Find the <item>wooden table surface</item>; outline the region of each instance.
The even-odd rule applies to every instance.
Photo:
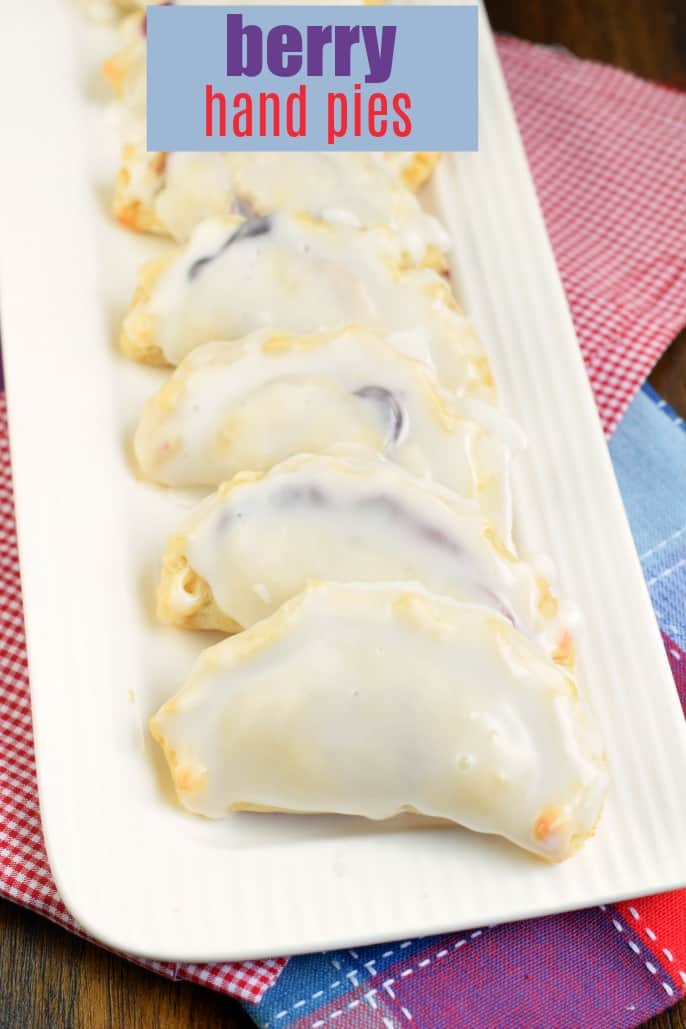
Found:
[[[237,1004],[206,989],[185,984],[173,984],[79,940],[45,920],[5,902],[0,902],[0,1029],[31,1027],[38,1029],[151,1029],[248,1029],[253,1025]],[[538,42],[562,45],[582,57],[613,63],[648,78],[686,88],[686,0],[486,0],[494,28]],[[686,417],[686,334],[660,362],[651,379],[658,390]],[[686,1001],[649,1024],[650,1029],[686,1029]]]

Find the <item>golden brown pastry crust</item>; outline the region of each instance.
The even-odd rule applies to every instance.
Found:
[[[134,231],[154,233],[160,235],[169,235],[165,227],[157,217],[154,206],[146,203],[143,199],[131,195],[131,174],[129,166],[135,152],[134,145],[128,144],[122,148],[122,162],[116,180],[112,200],[112,212],[115,219],[123,226]],[[160,152],[150,156],[148,167],[153,176],[162,176],[166,165],[167,153]]]
[[[131,194],[131,165],[135,158],[135,146],[128,144],[123,147],[121,164],[115,182],[112,201],[112,212],[115,219],[123,226],[133,231],[155,234],[170,237],[172,233],[157,215],[155,203]],[[415,153],[399,174],[404,185],[415,191],[426,182],[442,155],[425,153]],[[449,270],[446,254],[438,244],[429,242],[419,263],[408,254],[404,254],[403,267],[414,267],[418,264],[444,274]],[[164,188],[165,180],[164,176],[167,157],[165,151],[151,155],[148,165],[150,175],[159,180],[153,190],[153,196]]]
[[[190,566],[184,553],[185,543],[183,537],[175,537],[170,540],[163,559],[161,576],[157,594],[157,616],[161,623],[189,629],[213,629],[233,633],[240,631],[241,626],[222,612],[216,605],[209,586]],[[170,603],[170,597],[181,589],[188,600],[188,606],[184,613],[180,614],[177,607]]]
[[[138,283],[133,296],[131,306],[125,318],[119,340],[119,348],[127,356],[135,360],[149,365],[161,367],[170,365],[160,347],[154,340],[154,332],[148,306],[153,288],[159,277],[175,257],[175,253],[171,252],[146,263],[141,269]]]
[[[129,44],[110,56],[102,65],[102,74],[116,95],[121,96],[124,90],[126,79],[129,73],[136,48],[134,44]]]
[[[439,162],[442,156],[441,152],[417,152],[402,170],[402,179],[406,186],[416,192],[428,179]]]

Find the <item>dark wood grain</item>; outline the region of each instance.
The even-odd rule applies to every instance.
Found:
[[[238,1004],[205,988],[185,983],[173,983],[79,939],[41,917],[0,900],[0,1029],[255,1029],[253,1022],[244,1014]]]
[[[650,79],[686,89],[686,6],[682,0],[485,0],[494,30],[510,33],[539,43],[562,46],[581,57],[610,63]]]
[[[656,390],[678,413],[681,417],[686,419],[686,331],[683,331],[656,365],[650,377],[650,382]]]
[[[210,991],[186,984],[169,982],[75,938],[41,918],[0,901],[0,1029],[111,1029],[244,1029],[252,1025],[237,1004]],[[539,42],[563,46],[583,57],[609,62],[646,77],[686,88],[686,0],[489,0],[488,7],[494,28]],[[686,417],[686,333],[657,365],[651,381],[664,397]],[[686,1002],[649,1023],[649,1029],[686,1029]]]

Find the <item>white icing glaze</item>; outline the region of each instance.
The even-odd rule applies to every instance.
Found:
[[[562,860],[594,830],[606,789],[605,757],[592,718],[571,677],[548,660],[504,619],[482,606],[460,604],[408,584],[346,585],[311,586],[269,618],[201,653],[184,688],[150,721],[153,734],[164,747],[181,803],[192,812],[220,818],[233,807],[252,806],[310,812],[335,812],[382,820],[408,809],[457,822],[477,831],[497,833],[547,859]]]
[[[305,212],[317,218],[363,228],[383,225],[397,233],[408,258],[419,265],[425,257],[429,245],[446,252],[449,238],[437,220],[423,211],[414,193],[403,184],[397,170],[384,154],[336,152],[316,153],[168,153],[164,167],[140,146],[131,148],[123,160],[129,175],[126,198],[139,200],[151,209],[160,228],[180,241],[186,240],[199,222],[209,217],[239,213],[265,214],[280,211],[294,213]]]
[[[167,157],[164,171],[159,178],[158,189],[152,205],[157,221],[172,236],[180,241],[186,240],[199,222],[209,217],[240,213],[235,210],[237,198],[232,176],[231,155],[222,153],[169,153]]]
[[[552,655],[564,631],[555,613],[547,617],[541,610],[539,584],[531,567],[508,552],[497,539],[477,506],[436,484],[419,481],[404,470],[379,457],[358,454],[351,457],[300,455],[281,463],[265,475],[241,474],[195,508],[169,546],[172,562],[163,571],[160,593],[166,618],[183,624],[189,613],[189,594],[178,587],[185,573],[179,570],[176,558],[182,554],[191,569],[208,584],[216,607],[243,628],[274,612],[284,602],[302,590],[309,581],[368,582],[396,580],[417,581],[435,593],[485,605],[498,611]]]
[[[444,384],[462,393],[490,393],[491,383],[486,355],[468,320],[458,311],[446,282],[437,273],[425,268],[400,271],[402,244],[394,233],[380,228],[362,230],[291,215],[274,215],[254,221],[208,219],[197,226],[188,244],[178,252],[152,285],[149,299],[135,302],[124,324],[124,335],[135,342],[144,323],[148,341],[158,345],[168,363],[177,364],[195,347],[212,339],[234,339],[262,327],[278,327],[284,331],[298,333],[325,331],[363,322],[383,333],[396,334],[398,349],[412,348],[412,356],[433,362]]]
[[[210,343],[193,351],[147,405],[135,435],[135,452],[144,477],[171,486],[217,485],[241,470],[261,471],[298,452],[328,452],[342,443],[382,453],[418,476],[440,481],[464,497],[477,500],[502,537],[508,542],[510,525],[509,456],[519,441],[518,429],[494,408],[471,401],[469,416],[463,414],[462,403],[442,390],[431,370],[420,362],[397,353],[388,343],[367,331],[355,328],[343,332],[303,338],[258,333],[240,341]],[[403,418],[399,435],[393,428],[393,401]]]

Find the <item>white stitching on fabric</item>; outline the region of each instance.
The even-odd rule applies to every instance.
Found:
[[[661,572],[647,581],[647,586],[649,587],[653,585],[657,582],[667,577],[686,565],[686,558],[683,558],[667,569]]]
[[[655,615],[661,630],[676,640],[683,634],[683,629],[671,623],[665,621],[666,615],[654,605]]]
[[[391,998],[395,1000],[395,994],[392,988],[397,978],[405,978],[414,974],[415,968],[411,967],[403,970],[397,977],[385,980],[381,988],[387,992]],[[310,1029],[318,1029],[331,1019],[360,1004],[360,1000],[356,999],[330,1015],[326,1020],[319,1020],[311,1024]],[[426,967],[434,961],[441,959],[450,953],[449,949],[445,948],[435,954],[433,959],[428,957],[417,963],[416,968],[418,969]],[[483,930],[476,930],[467,937],[457,940],[452,949],[457,950],[472,940],[476,939],[483,934]],[[378,1011],[378,1005],[375,999],[375,994],[379,992],[377,988],[372,988],[363,995],[364,999],[373,1010]],[[324,995],[325,990],[320,990],[310,996],[313,1000]],[[303,1006],[306,1001],[300,1000],[292,1006],[290,1010]],[[328,986],[330,990],[340,985],[340,980]],[[406,1017],[412,1020],[411,1014],[407,1013],[407,1009],[401,1008]],[[375,964],[377,959],[371,959],[364,967]],[[399,946],[407,947],[414,941],[407,941]],[[393,950],[385,952],[384,957],[393,955]],[[686,975],[681,975],[686,983]],[[348,977],[352,975],[357,973],[347,973]],[[617,927],[621,931],[618,922]],[[395,1028],[391,1023],[391,1029]]]
[[[686,525],[685,525],[665,539],[639,556],[639,560],[642,561],[651,556],[666,546],[685,532],[686,532]]]
[[[640,947],[633,940],[627,940],[628,945],[634,954],[640,957],[643,964],[652,975],[656,975],[658,971],[657,967],[651,962],[643,958]],[[667,981],[661,980],[661,985],[670,997],[674,995],[674,991]],[[627,908],[632,917],[637,921],[641,920],[640,915],[634,906]],[[646,927],[645,932],[651,940],[655,941],[658,938],[652,929]],[[616,919],[612,918],[611,920],[614,927],[619,933],[623,932],[623,929]],[[686,973],[678,969],[678,974],[686,986]],[[663,952],[667,955],[670,961],[674,960],[671,952],[663,948]],[[601,910],[606,911],[605,906],[601,906]]]
[[[361,1001],[359,998],[354,998],[343,1008],[337,1009],[329,1015],[327,1019],[314,1021],[310,1029],[319,1029],[329,1021],[334,1020],[342,1016],[346,1010],[352,1010],[360,1005]],[[378,991],[375,987],[363,994],[365,1000],[372,1010],[378,1011],[378,1006],[375,999],[375,995]],[[355,970],[346,974],[346,978],[352,979],[355,987],[360,986],[356,979],[358,974]],[[293,1004],[290,1010],[295,1010],[305,1005],[306,1000],[302,999]],[[325,990],[319,990],[312,994],[310,999],[314,1000],[324,995]],[[327,989],[335,989],[341,985],[341,980],[335,980]],[[289,1008],[275,1015],[277,1020],[288,1014]],[[332,964],[340,968],[340,963],[330,958]],[[349,950],[349,954],[359,957],[354,951]],[[396,1029],[391,1022],[390,1029]],[[365,967],[375,962],[371,960]],[[390,1024],[384,1018],[385,1025]]]
[[[670,963],[674,963],[674,957],[672,951],[663,946],[662,953],[666,956]],[[635,907],[631,906],[628,909],[632,917],[637,921],[641,921],[641,916]],[[657,934],[650,928],[646,926],[645,929],[646,934],[652,941],[657,942]],[[686,973],[680,970],[678,970],[680,976],[683,982],[686,984]]]
[[[373,1009],[377,1010],[378,1006],[375,998],[375,994],[379,991],[375,988],[368,991],[364,994],[364,997]]]
[[[330,1015],[328,1019],[337,1018],[347,1010],[355,1009],[361,1002],[358,998],[346,1004],[346,1009],[338,1009]],[[373,996],[379,991],[374,988],[364,993],[364,999],[373,1010],[378,1010],[378,1006]],[[285,1017],[289,1010],[294,1011],[307,1003],[306,997],[294,1003],[290,1008],[278,1013],[274,1019]],[[355,970],[346,973],[346,978],[353,982],[354,987],[359,987],[358,977],[359,973]],[[376,973],[374,969],[369,967],[375,965],[376,959],[372,959],[364,965],[373,977]],[[316,1000],[324,995],[325,989],[320,989],[310,995],[310,1000]],[[317,1029],[321,1026],[325,1025],[327,1020],[319,1020],[311,1024],[311,1029]],[[327,989],[331,990],[341,986],[341,979],[331,983]],[[342,968],[339,961],[330,957],[331,964],[338,969]],[[359,959],[359,954],[352,949],[347,952],[356,959]],[[384,953],[385,957],[393,955],[393,949]],[[412,941],[407,941],[403,946],[409,946]],[[392,984],[395,980],[391,979],[387,981]]]

